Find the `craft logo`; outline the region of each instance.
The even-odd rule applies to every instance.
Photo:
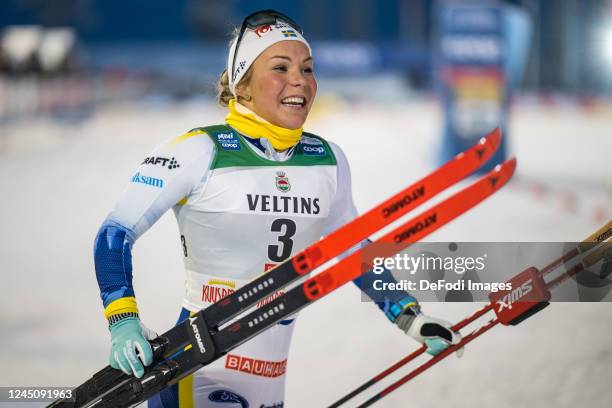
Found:
[[[176,160],[174,157],[172,157],[168,165],[168,169],[172,170],[173,169],[180,167],[180,165]]]
[[[273,28],[269,25],[265,25],[263,26],[257,27],[254,31],[257,36],[260,37],[264,34],[265,34],[271,31],[272,29]]]
[[[148,157],[144,159],[144,161],[140,164],[157,165],[161,165],[162,167],[166,167],[171,170],[180,167],[180,165],[175,158],[175,157],[170,158],[170,159],[163,157]]]
[[[163,188],[164,183],[163,180],[156,178],[141,175],[139,171],[131,178],[131,182],[135,183],[139,183],[149,185],[158,188]]]
[[[226,280],[210,279],[207,284],[202,285],[202,301],[209,303],[215,303],[231,294],[235,292],[236,284],[234,281]]]
[[[225,368],[253,375],[265,377],[278,377],[284,375],[286,371],[287,360],[280,361],[276,362],[272,361],[259,360],[235,355],[227,354]]]
[[[284,192],[288,192],[291,188],[291,186],[288,177],[287,177],[285,172],[281,171],[280,171],[276,173],[275,181],[276,179],[276,186],[279,191]]]
[[[292,38],[297,38],[297,35],[295,31],[293,30],[283,30],[282,33],[285,36],[283,37]]]
[[[226,390],[216,390],[209,394],[208,399],[213,402],[224,403],[229,403],[233,404],[236,403],[240,404],[241,408],[249,408],[249,404],[245,398],[233,392]]]
[[[235,69],[233,74],[232,81],[235,81],[236,78],[239,73],[243,70],[246,65],[246,61],[243,60],[238,63],[238,65]]]

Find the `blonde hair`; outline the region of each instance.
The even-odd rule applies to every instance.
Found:
[[[234,96],[231,91],[229,85],[229,76],[226,68],[221,72],[217,85],[217,101],[221,106],[226,107],[228,106],[231,99],[235,98],[239,101],[244,98],[240,96]],[[236,83],[236,88],[244,86],[248,86],[252,75],[252,65],[247,71],[243,77],[237,85]],[[229,43],[229,48],[231,45],[237,38],[239,34],[240,30],[237,26],[232,33],[231,39]]]
[[[244,98],[241,96],[234,96],[231,91],[229,85],[229,77],[226,69],[224,69],[219,78],[217,85],[217,101],[221,106],[226,107],[228,106],[231,99],[235,98],[239,101]],[[248,85],[252,76],[252,65],[247,71],[241,80],[235,87],[249,86]]]

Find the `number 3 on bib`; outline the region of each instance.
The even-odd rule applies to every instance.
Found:
[[[293,241],[291,238],[296,234],[296,223],[292,219],[280,218],[274,220],[271,225],[271,232],[276,233],[280,233],[277,238],[278,240],[278,244],[272,244],[268,246],[268,258],[274,262],[281,262],[287,259],[291,254],[293,246]]]

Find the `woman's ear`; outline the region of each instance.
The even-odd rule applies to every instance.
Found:
[[[235,91],[236,89],[236,94],[237,100],[240,99],[247,101],[247,102],[252,100],[252,95],[251,97],[248,85],[241,84],[236,86]]]
[[[245,73],[242,79],[236,84],[235,89],[236,98],[237,102],[241,102],[239,101],[250,103],[253,101],[253,89],[251,89],[252,81],[251,81],[253,73],[254,65],[252,65]]]

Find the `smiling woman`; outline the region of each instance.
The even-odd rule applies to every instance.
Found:
[[[260,112],[260,116],[266,118],[275,125],[291,129],[301,128],[306,119],[315,97],[317,88],[317,84],[313,74],[313,64],[309,48],[302,43],[294,41],[281,41],[268,48],[260,55],[252,66],[253,74],[245,84],[237,86],[237,95],[243,95],[244,105],[252,111]]]
[[[229,106],[231,117],[228,123],[247,134],[254,133],[240,128],[245,126],[239,115],[231,115],[235,113],[257,116],[258,120],[277,127],[271,132],[266,132],[266,137],[275,149],[283,150],[296,144],[302,133],[302,126],[305,122],[316,95],[317,85],[313,70],[313,60],[310,47],[296,23],[277,12],[267,11],[269,17],[263,17],[261,11],[246,18],[241,29],[236,32],[228,54],[228,67],[222,74],[219,84],[219,103],[223,106]],[[232,76],[227,75],[231,70]]]
[[[352,197],[350,172],[347,161],[340,147],[302,129],[317,92],[311,49],[298,25],[288,17],[271,9],[247,16],[230,45],[226,69],[220,80],[219,103],[229,109],[225,123],[194,129],[159,146],[141,163],[126,190],[100,228],[95,244],[96,273],[111,334],[110,366],[142,378],[144,367],[152,363],[151,345],[146,341],[156,336],[140,322],[132,280],[131,250],[135,241],[169,209],[173,209],[178,222],[186,275],[185,292],[179,322],[216,302],[357,216]],[[243,407],[283,406],[287,359],[295,316],[282,321],[225,356],[149,400],[149,407],[207,407],[230,402]],[[428,345],[431,353],[439,352],[457,339],[444,323],[421,314],[416,300],[405,291],[388,291],[377,295],[376,301],[386,317],[417,340]],[[386,269],[375,278],[388,283],[396,282]],[[360,278],[354,282],[369,294],[365,282]],[[264,305],[280,295],[275,293],[258,305]],[[430,327],[427,336],[420,328]]]

